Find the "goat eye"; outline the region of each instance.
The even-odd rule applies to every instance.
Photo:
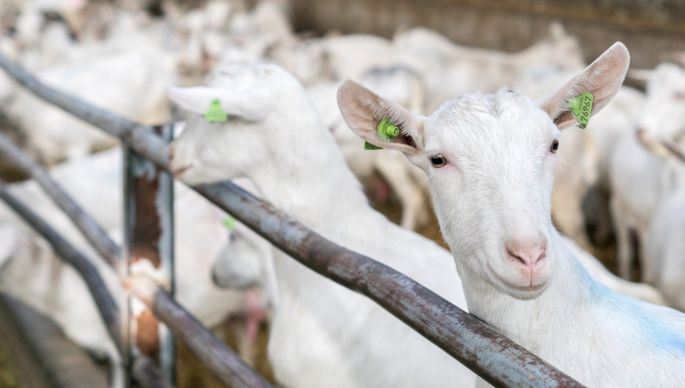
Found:
[[[555,153],[558,149],[559,145],[559,141],[555,139],[552,143],[550,147],[550,152]]]
[[[438,168],[445,166],[447,163],[447,161],[445,157],[439,154],[430,157],[430,161],[433,167]]]

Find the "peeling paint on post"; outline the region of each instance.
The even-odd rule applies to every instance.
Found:
[[[174,288],[173,178],[167,173],[161,170],[126,146],[124,161],[124,195],[125,245],[126,275],[130,274],[133,268],[144,266],[154,269],[156,277],[167,291],[173,295]],[[141,301],[130,298],[128,303],[126,327],[127,349],[128,360],[133,360],[135,354],[140,353],[158,361],[162,373],[168,382],[175,382],[175,352],[173,340],[170,334],[154,315]],[[173,124],[153,127],[156,134],[160,136],[167,142],[171,141],[173,134]]]

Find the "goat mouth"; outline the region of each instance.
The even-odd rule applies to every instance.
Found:
[[[188,170],[194,166],[192,164],[188,164],[190,165],[183,166],[179,168],[174,169],[171,171],[174,176],[179,177]]]
[[[497,273],[492,267],[489,262],[485,264],[486,272],[490,277],[495,279],[505,287],[519,292],[530,293],[537,293],[545,289],[550,282],[546,281],[536,285],[522,286],[513,284],[509,281]]]

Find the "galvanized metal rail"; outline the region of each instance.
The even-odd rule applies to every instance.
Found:
[[[131,278],[126,281],[128,288],[151,308],[157,317],[164,322],[177,337],[184,342],[203,363],[223,382],[232,387],[255,387],[266,388],[271,386],[264,379],[255,372],[225,345],[204,328],[201,323],[182,307],[174,301],[172,297],[159,286],[156,281],[143,275],[139,275]]]
[[[578,387],[582,385],[533,354],[497,332],[488,325],[460,309],[408,277],[368,257],[358,254],[325,239],[284,214],[269,204],[256,198],[233,184],[227,183],[195,186],[198,192],[254,230],[295,259],[320,274],[348,288],[366,295],[490,383],[496,386],[545,387]],[[0,55],[0,66],[19,83],[46,101],[124,141],[129,146],[161,167],[168,170],[167,147],[149,128],[118,116],[61,92],[42,83],[27,71]]]
[[[60,209],[67,214],[76,227],[107,262],[111,266],[116,268],[121,259],[121,250],[109,237],[106,231],[94,221],[78,203],[72,199],[70,195],[53,180],[45,169],[38,164],[27,154],[17,147],[11,139],[0,132],[0,153],[10,160],[21,170],[34,179]]]
[[[96,267],[79,251],[75,248],[48,224],[13,196],[7,189],[5,182],[0,180],[0,197],[6,204],[20,215],[26,222],[49,242],[57,254],[78,271],[93,297],[108,334],[117,348],[121,353],[122,347],[122,339],[120,335],[120,310],[108,290]],[[152,388],[170,388],[159,377],[159,373],[152,364],[143,359],[140,363],[151,366],[137,366],[134,376],[141,385]]]
[[[7,185],[4,181],[0,181],[0,198],[34,229],[46,238],[57,254],[78,271],[93,296],[96,305],[106,327],[108,334],[119,350],[121,347],[122,341],[120,333],[120,312],[118,306],[96,268],[86,256],[76,249],[46,222],[17,199],[9,193]]]
[[[165,323],[175,336],[184,342],[194,354],[206,364],[209,370],[228,386],[235,387],[271,387],[268,383],[245,363],[228,347],[215,337],[165,290],[154,283],[135,277],[124,281],[130,290],[153,310],[155,316]],[[84,278],[91,291],[95,290],[101,298],[96,298],[96,304],[102,313],[110,334],[117,335],[115,343],[120,351],[124,346],[119,334],[120,322],[118,307],[112,298],[98,272],[91,262],[39,217],[8,192],[5,184],[0,180],[0,197],[52,245],[58,255],[74,266]],[[0,153],[5,155],[34,179],[43,187],[48,187],[47,194],[65,213],[72,220],[78,219],[91,226],[84,235],[100,255],[105,256],[121,250],[92,216],[82,209],[70,195],[51,177],[47,171],[4,135],[0,134]],[[138,382],[147,387],[169,386],[158,384],[163,381],[160,372],[149,357],[138,354],[133,362],[132,371]],[[109,265],[116,269],[115,265],[108,259]],[[117,259],[114,255],[109,259]]]

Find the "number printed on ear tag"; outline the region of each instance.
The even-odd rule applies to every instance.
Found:
[[[592,113],[593,103],[593,96],[590,92],[585,92],[578,96],[574,97],[569,100],[569,108],[576,118],[581,129],[585,129],[589,122]]]

